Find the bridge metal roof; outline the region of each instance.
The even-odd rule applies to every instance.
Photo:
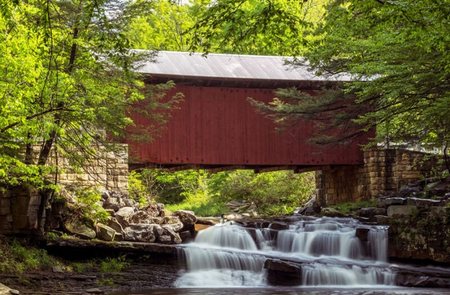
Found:
[[[156,56],[154,61],[145,61],[138,71],[153,77],[164,77],[185,80],[197,79],[206,80],[222,80],[272,82],[335,82],[350,81],[350,75],[328,76],[319,76],[310,71],[307,66],[294,66],[285,63],[293,59],[289,57],[275,56],[241,55],[233,54],[219,54],[211,53],[205,56],[200,53],[179,52],[169,51],[159,51]]]

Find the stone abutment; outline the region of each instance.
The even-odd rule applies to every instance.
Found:
[[[406,184],[432,176],[435,169],[441,166],[437,155],[433,155],[421,152],[399,149],[372,149],[364,152],[364,164],[362,165],[327,167],[320,171],[316,171],[316,183],[318,200],[322,206],[327,205],[331,205],[342,202],[371,199],[383,195],[389,195],[397,192]]]

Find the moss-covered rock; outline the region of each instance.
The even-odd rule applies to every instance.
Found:
[[[434,207],[430,209],[417,210],[414,214],[394,217],[388,219],[389,226],[389,256],[393,258],[405,259],[424,260],[442,263],[450,263],[450,207]]]

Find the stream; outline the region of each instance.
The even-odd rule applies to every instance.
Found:
[[[450,294],[449,289],[408,288],[396,286],[396,276],[400,266],[387,262],[387,227],[363,224],[352,218],[306,218],[290,223],[287,228],[274,230],[272,226],[265,228],[245,227],[237,223],[229,222],[210,227],[199,232],[194,242],[180,246],[180,256],[185,259],[186,269],[180,271],[171,289],[155,289],[115,294],[191,294],[220,295],[243,294],[249,295],[258,294],[274,295],[279,294],[323,294],[327,295],[340,294],[356,295],[409,294]],[[294,265],[294,276],[287,279],[289,286],[274,286],[272,276],[276,275],[275,281],[284,274],[285,269],[275,267],[275,272],[271,272],[268,260],[288,265],[288,272]]]
[[[387,262],[387,228],[383,226],[368,226],[360,224],[357,220],[346,218],[308,218],[289,225],[288,229],[275,231],[270,228],[258,229],[249,229],[231,222],[211,227],[199,233],[194,243],[186,245],[182,250],[186,259],[187,270],[175,283],[175,287],[265,287],[269,285],[267,281],[267,271],[264,267],[265,261],[269,258],[292,262],[299,264],[299,283],[294,285],[309,286],[376,287],[394,286],[395,273]],[[356,236],[357,228],[366,234],[362,239]]]

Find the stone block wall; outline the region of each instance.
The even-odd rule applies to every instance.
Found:
[[[57,158],[53,150],[51,157],[50,164],[57,164],[58,168],[57,173],[57,182],[64,187],[70,187],[78,189],[93,187],[100,189],[119,191],[126,194],[128,190],[128,149],[127,145],[115,145],[115,151],[98,150],[95,159],[86,161],[83,166],[83,169],[75,169],[71,167],[67,158],[59,156]],[[16,233],[33,231],[38,229],[38,214],[41,201],[41,197],[38,191],[34,188],[23,186],[5,189],[0,187],[0,233]],[[49,177],[54,179],[55,175]]]
[[[433,167],[437,167],[438,157],[427,153],[398,149],[371,149],[364,152],[364,165],[326,167],[316,173],[316,183],[318,199],[322,205],[330,205],[342,202],[369,199],[380,195],[398,192],[401,187],[410,182],[431,176]]]
[[[98,150],[94,159],[84,161],[82,169],[74,169],[70,164],[68,159],[63,157],[59,156],[57,161],[58,165],[58,183],[64,186],[75,186],[79,188],[88,187],[96,187],[100,189],[119,191],[126,194],[128,190],[128,146],[125,144],[115,144],[114,151]],[[51,164],[55,164],[56,160],[56,156],[52,152],[52,157]]]
[[[38,213],[40,202],[40,196],[37,190],[33,188],[23,186],[21,187],[13,188],[9,190],[4,189],[0,189],[0,233],[6,233],[36,230],[38,226]]]
[[[351,166],[342,166],[326,167],[322,170],[316,172],[316,183],[317,193],[320,204],[333,204],[342,202],[351,201],[363,198],[367,198],[366,184],[364,165],[353,165]]]

